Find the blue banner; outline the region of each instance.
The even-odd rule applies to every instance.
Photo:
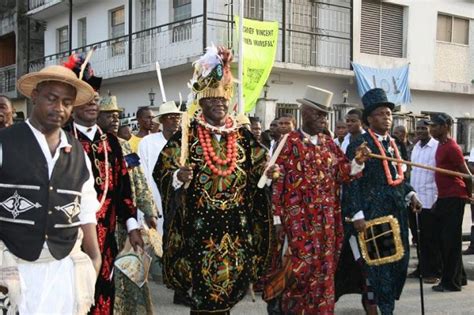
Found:
[[[411,103],[411,95],[408,82],[409,70],[409,66],[408,64],[402,67],[389,69],[373,68],[354,63],[352,63],[358,88],[358,92],[361,98],[368,90],[375,88],[380,88],[384,89],[387,95],[388,99],[396,105]]]

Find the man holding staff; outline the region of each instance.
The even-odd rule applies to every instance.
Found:
[[[165,284],[175,290],[186,291],[192,288],[192,299],[191,314],[229,314],[232,307],[244,297],[250,284],[258,279],[268,262],[271,225],[271,214],[266,189],[257,189],[257,182],[264,169],[267,155],[265,150],[255,139],[247,129],[238,125],[227,112],[233,89],[233,81],[230,71],[231,53],[228,49],[210,47],[205,55],[195,63],[195,72],[192,82],[194,98],[199,104],[202,114],[197,114],[188,128],[186,114],[183,118],[183,128],[172,136],[161,152],[153,174],[162,197],[164,221],[163,272]]]
[[[346,203],[345,210],[345,215],[352,224],[348,228],[347,232],[354,235],[365,230],[366,220],[371,220],[389,215],[393,216],[400,227],[400,234],[403,255],[400,260],[380,265],[367,265],[363,260],[361,266],[361,272],[364,278],[362,287],[364,302],[364,306],[377,305],[382,314],[392,314],[395,306],[395,300],[399,299],[405,282],[409,256],[408,233],[408,226],[406,210],[407,204],[411,205],[412,209],[421,210],[421,206],[412,188],[405,180],[401,163],[395,164],[386,160],[370,159],[365,164],[362,177],[351,182],[344,191]],[[363,120],[369,127],[368,131],[350,144],[347,150],[348,159],[354,158],[357,154],[356,150],[364,141],[372,152],[385,157],[394,157],[400,160],[400,155],[394,140],[388,135],[392,122],[392,111],[395,105],[388,100],[383,89],[377,88],[367,91],[362,100],[364,107]],[[355,244],[350,244],[356,260],[360,259],[359,247]],[[341,268],[337,271],[343,272],[345,268]]]

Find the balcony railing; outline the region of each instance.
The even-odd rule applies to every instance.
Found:
[[[190,58],[194,58],[202,53],[203,19],[202,15],[182,21],[170,23],[116,38],[95,43],[82,47],[73,50],[74,53],[81,53],[89,51],[93,47],[97,47],[91,59],[91,63],[96,74],[105,78],[114,77],[121,74],[126,74],[132,71],[142,69],[145,71],[154,69],[155,61],[159,61],[162,68],[166,68],[190,62]],[[63,52],[31,61],[29,65],[29,71],[36,71],[47,65],[59,64],[65,61],[69,55],[69,52]]]
[[[234,33],[235,25],[223,16],[218,16],[211,13],[158,26],[141,31],[74,49],[74,53],[82,53],[96,47],[91,62],[97,75],[107,78],[138,72],[153,71],[155,61],[159,61],[162,68],[166,68],[188,63],[195,60],[203,52],[204,48],[212,43],[238,47],[231,42],[236,40]],[[318,8],[318,20],[311,26],[306,28],[296,25],[291,29],[288,24],[284,29],[281,22],[276,57],[276,61],[307,66],[350,69],[351,52],[350,21],[351,8],[338,6],[333,10],[328,8],[329,4],[324,4],[324,8]],[[64,61],[70,52],[63,52],[31,61],[29,65],[29,71],[36,71],[47,65],[58,64]],[[332,23],[333,19],[338,17],[333,14],[343,15],[344,19],[338,23]]]
[[[0,94],[6,94],[15,90],[16,76],[16,64],[15,64],[0,68]]]
[[[52,3],[58,3],[62,1],[63,0],[29,0],[29,10],[33,10],[42,6],[51,4]]]

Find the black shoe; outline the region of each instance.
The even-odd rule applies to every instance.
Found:
[[[420,271],[416,270],[412,272],[407,275],[407,278],[414,278],[418,279],[420,275],[419,276],[419,272]]]
[[[461,253],[464,255],[474,255],[474,247],[469,246],[469,247]]]
[[[432,287],[432,290],[436,292],[458,292],[462,290],[460,289],[452,289],[444,287],[442,284],[439,284]]]
[[[182,305],[190,307],[192,306],[192,300],[190,296],[185,292],[179,291],[175,291],[173,298],[173,303],[178,305]]]

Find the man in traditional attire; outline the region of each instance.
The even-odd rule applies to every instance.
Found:
[[[343,204],[343,216],[353,223],[345,226],[347,238],[345,245],[350,246],[353,255],[352,262],[357,261],[359,268],[348,268],[342,262],[347,260],[342,258],[338,270],[337,278],[346,283],[342,285],[337,284],[337,296],[347,293],[363,292],[363,304],[370,314],[376,314],[375,304],[383,314],[392,314],[395,306],[395,300],[399,299],[405,282],[409,258],[407,208],[408,203],[416,211],[421,210],[421,206],[412,188],[404,179],[402,164],[395,165],[385,160],[371,159],[364,164],[363,176],[351,182],[344,189]],[[347,150],[347,155],[349,159],[356,157],[356,148],[365,142],[367,146],[373,153],[400,159],[399,151],[394,140],[388,135],[392,122],[392,111],[394,104],[389,102],[383,89],[376,88],[366,92],[362,99],[364,107],[363,120],[369,127],[367,133],[363,134],[350,144]],[[361,255],[355,237],[349,237],[365,230],[365,220],[371,220],[390,215],[399,223],[403,250],[403,254],[400,260],[380,265],[367,265]]]
[[[265,189],[257,189],[257,183],[264,170],[266,159],[266,150],[258,144],[247,129],[236,125],[235,120],[227,114],[233,86],[230,70],[231,55],[229,50],[209,47],[206,54],[197,61],[194,77],[191,83],[202,112],[193,119],[190,126],[174,134],[161,152],[153,174],[162,197],[164,220],[164,240],[163,273],[166,286],[184,291],[192,288],[192,301],[191,314],[229,314],[232,307],[244,297],[250,284],[258,279],[267,262],[271,224],[271,213]],[[184,155],[186,166],[180,163],[180,153],[189,153]]]
[[[132,152],[129,143],[125,140],[118,138],[126,163],[131,185],[132,197],[134,204],[143,215],[148,226],[152,228],[156,228],[156,221],[157,217],[155,204],[140,163],[140,160],[137,154]],[[139,315],[153,313],[150,293],[147,282],[140,287],[131,281],[120,269],[116,268],[113,275],[115,283],[114,313],[118,314]],[[119,124],[119,115],[123,110],[118,107],[116,96],[111,95],[101,98],[99,105],[99,115],[97,121],[98,126],[106,132],[117,135]],[[119,252],[123,249],[126,241],[127,233],[126,225],[118,224],[116,231],[117,242]],[[151,249],[149,245],[144,249]],[[153,250],[149,252],[153,255]]]
[[[86,314],[94,302],[94,287],[101,260],[97,241],[95,213],[98,205],[90,164],[79,142],[60,128],[69,119],[73,106],[89,102],[93,97],[94,93],[91,87],[78,79],[72,71],[62,66],[50,66],[39,71],[27,74],[20,78],[17,85],[19,91],[32,100],[33,108],[30,118],[24,123],[20,123],[0,131],[0,146],[2,153],[0,161],[0,292],[8,292],[11,305],[8,314]]]
[[[327,123],[327,116],[331,109],[331,101],[333,93],[313,86],[307,86],[305,97],[296,101],[301,102],[302,128],[290,132],[276,163],[280,167],[281,174],[273,188],[273,203],[274,215],[279,216],[288,240],[288,254],[290,262],[287,267],[291,269],[291,276],[295,283],[285,288],[281,297],[281,309],[284,314],[332,314],[334,310],[334,275],[343,238],[343,232],[339,196],[340,182],[350,180],[351,164],[331,138],[323,133]],[[361,156],[356,163],[354,160],[352,174],[360,172],[365,158]]]
[[[102,264],[98,280],[96,284],[95,301],[91,314],[112,314],[113,310],[115,289],[112,274],[114,261],[118,253],[117,243],[115,237],[117,222],[126,224],[129,234],[130,242],[134,248],[144,245],[138,229],[137,212],[132,199],[130,181],[126,165],[118,139],[113,135],[102,130],[96,123],[99,112],[98,107],[99,97],[97,92],[95,97],[84,105],[76,106],[73,112],[73,122],[66,128],[75,138],[79,140],[92,164],[92,168],[97,196],[100,202],[100,208],[97,213],[97,232],[100,250],[102,257]],[[89,63],[86,68],[83,80],[88,83],[97,91],[100,87],[100,81],[94,75]],[[82,58],[72,56],[66,65],[76,72],[81,68]]]

